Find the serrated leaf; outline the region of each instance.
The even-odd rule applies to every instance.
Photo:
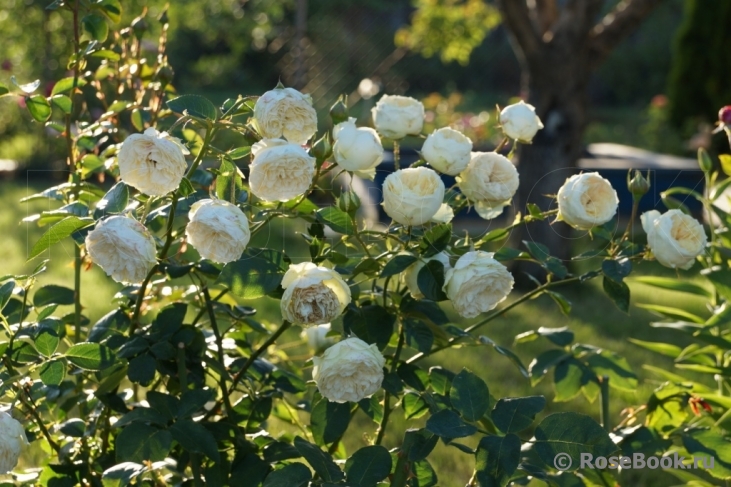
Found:
[[[445,278],[445,273],[444,266],[439,260],[433,260],[426,263],[419,271],[417,278],[417,282],[419,289],[426,299],[434,301],[443,301],[448,299],[443,289]]]
[[[69,305],[74,304],[74,290],[66,287],[51,284],[39,288],[34,295],[33,302],[34,306],[38,308],[52,304],[65,305]]]
[[[380,277],[383,278],[399,274],[407,269],[407,268],[418,260],[417,256],[409,255],[396,255],[390,260],[386,264],[381,272]]]
[[[505,487],[509,482],[512,475],[517,469],[521,456],[521,443],[520,438],[513,434],[509,434],[503,437],[497,436],[485,436],[480,441],[476,453],[475,471],[480,487]]]
[[[26,107],[31,115],[37,122],[44,123],[50,118],[52,111],[51,105],[45,96],[38,94],[36,95],[32,95],[25,98]]]
[[[263,482],[263,487],[306,487],[309,483],[312,477],[310,470],[303,464],[299,463],[292,463],[270,473]]]
[[[588,416],[582,414],[570,412],[551,414],[542,420],[535,432],[534,449],[546,465],[553,466],[556,456],[562,453],[568,454],[572,461],[569,470],[573,471],[580,466],[580,454],[590,454],[595,458],[599,456],[608,457],[618,449],[607,433],[598,423]]]
[[[527,428],[533,423],[535,416],[543,410],[546,405],[546,399],[542,396],[528,396],[530,397],[510,398],[502,398],[496,404],[491,414],[495,426],[505,433],[517,433]]]
[[[183,114],[186,113],[192,116],[212,121],[216,120],[218,115],[217,110],[214,104],[204,97],[197,95],[184,95],[166,102],[167,106],[174,112]]]
[[[629,314],[630,294],[630,290],[626,283],[622,282],[617,282],[605,276],[603,280],[603,286],[604,290],[618,308],[624,312]]]
[[[84,33],[92,40],[103,42],[107,39],[109,28],[105,19],[105,18],[95,14],[90,14],[82,18],[82,22]]]
[[[317,474],[324,480],[330,482],[338,482],[346,477],[333,460],[331,455],[321,449],[298,436],[294,441],[294,446],[310,465]]]
[[[344,433],[350,422],[350,407],[348,403],[335,403],[323,398],[313,405],[311,413],[310,420],[313,436],[318,444],[328,444],[340,438]]]
[[[393,333],[395,317],[384,308],[378,305],[370,305],[358,307],[351,304],[348,307],[343,317],[343,325],[346,333],[352,332],[359,338],[369,344],[376,344],[380,350],[383,350],[387,345]]]
[[[94,224],[94,220],[90,218],[81,218],[74,216],[69,216],[60,221],[48,229],[34,245],[27,260],[31,260],[39,255],[55,244],[79,230]]]
[[[452,233],[452,225],[449,223],[441,223],[434,226],[425,232],[422,240],[419,246],[419,251],[423,257],[431,257],[445,250],[451,241]]]
[[[453,411],[448,409],[444,409],[432,415],[426,422],[426,429],[431,432],[445,439],[449,439],[465,437],[473,435],[478,429],[474,426],[466,423]]]
[[[64,354],[68,361],[80,368],[88,370],[102,370],[110,366],[114,363],[115,359],[114,355],[110,349],[105,345],[96,343],[85,342],[72,345]]]
[[[449,397],[454,408],[468,421],[477,421],[488,411],[490,403],[490,397],[488,387],[481,378],[464,368],[460,373],[456,375],[452,381]]]
[[[391,471],[392,465],[392,459],[387,449],[379,445],[373,445],[364,447],[355,452],[346,462],[345,469],[348,483],[351,483],[361,487],[371,487],[387,477]]]
[[[59,386],[63,381],[66,375],[66,364],[61,360],[50,360],[42,364],[39,371],[39,375],[44,385],[49,386]]]
[[[215,438],[211,432],[198,422],[187,419],[178,419],[169,429],[172,436],[182,447],[188,451],[205,454],[209,458],[214,461],[219,461],[220,456]]]
[[[168,431],[152,426],[140,423],[134,423],[124,427],[117,437],[115,443],[116,458],[118,462],[122,462],[129,461],[139,463],[146,461],[161,461],[169,454],[172,443],[172,436]]]
[[[246,299],[259,298],[276,290],[280,285],[283,275],[281,269],[273,263],[263,258],[244,254],[241,259],[225,265],[216,282],[227,287],[233,295]]]
[[[348,235],[352,235],[355,229],[351,218],[348,214],[337,208],[332,206],[320,209],[316,213],[317,220],[325,225],[329,226],[333,231]]]
[[[67,77],[61,79],[57,82],[54,85],[51,92],[51,96],[62,94],[71,91],[74,85],[74,77]],[[78,78],[76,84],[77,89],[86,85],[86,81],[82,78]]]
[[[120,213],[127,207],[129,200],[129,188],[124,182],[120,181],[112,187],[96,205],[96,211],[100,212],[100,217],[106,214],[115,214]]]

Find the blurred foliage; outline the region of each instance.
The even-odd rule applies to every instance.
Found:
[[[731,50],[731,2],[710,2],[698,0],[685,0],[685,20],[678,33],[673,52],[673,69],[669,80],[670,114],[671,121],[678,127],[686,120],[692,118],[710,122],[716,120],[718,108],[731,102],[731,64],[728,57]]]
[[[416,10],[413,15],[411,25],[397,30],[395,41],[397,46],[405,47],[428,57],[438,54],[444,63],[455,61],[467,66],[472,51],[483,42],[488,32],[500,23],[500,15],[496,8],[482,0],[414,0]]]

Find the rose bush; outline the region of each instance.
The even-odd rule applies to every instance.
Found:
[[[27,198],[48,200],[56,208],[27,219],[49,227],[28,253],[31,261],[65,238],[74,242],[74,287],[41,283],[45,260],[24,275],[0,276],[1,357],[0,394],[13,416],[0,412],[0,469],[19,484],[112,486],[139,485],[429,487],[439,485],[617,485],[616,469],[581,469],[579,454],[606,456],[639,452],[716,455],[716,464],[704,474],[677,470],[680,479],[706,483],[731,477],[728,452],[730,275],[731,217],[716,204],[730,185],[705,152],[698,157],[706,178],[706,193],[676,187],[662,195],[668,213],[644,215],[649,247],[635,233],[634,216],[650,184],[639,172],[629,179],[634,213],[625,232],[614,232],[618,193],[597,173],[573,175],[557,191],[557,209],[515,208],[512,222],[479,235],[455,235],[451,217],[473,210],[493,222],[511,202],[521,179],[510,158],[517,142],[529,142],[542,124],[530,105],[507,106],[498,120],[506,138],[494,152],[471,153],[471,144],[452,129],[440,128],[422,144],[423,160],[401,169],[398,143],[407,135],[421,136],[425,114],[421,102],[407,97],[384,95],[373,110],[375,130],[354,125],[342,98],[332,110],[332,129],[317,134],[317,118],[308,95],[280,86],[260,96],[238,96],[217,106],[202,96],[176,94],[164,50],[168,15],[161,15],[162,36],[155,52],[144,51],[142,17],[117,35],[108,36],[107,22],[119,22],[120,1],[97,2],[55,2],[81,30],[71,37],[70,77],[58,81],[49,97],[35,93],[36,85],[0,86],[0,95],[23,97],[30,117],[59,133],[67,141],[69,181]],[[552,346],[525,366],[517,354],[480,333],[488,323],[534,297],[548,295],[568,314],[572,305],[556,288],[600,278],[606,294],[622,311],[629,311],[630,289],[626,279],[636,266],[653,259],[676,270],[703,266],[702,283],[676,278],[637,278],[650,285],[692,293],[707,300],[707,316],[670,308],[653,308],[674,321],[653,324],[682,331],[691,344],[634,342],[673,357],[680,369],[706,375],[702,381],[661,370],[662,382],[647,401],[628,405],[621,421],[609,417],[609,390],[635,391],[639,380],[623,357],[592,344],[575,343],[572,330],[540,327],[516,336],[517,345],[541,337]],[[497,398],[477,373],[438,362],[440,350],[469,345],[497,352],[475,367],[489,367],[492,360],[508,360],[534,385],[552,369],[557,403],[579,395],[600,400],[596,419],[570,411],[546,415],[544,396]],[[382,160],[381,136],[393,144],[395,169],[381,186],[387,226],[366,226],[358,215],[362,199],[353,190],[310,198],[332,172],[371,172]],[[589,234],[596,247],[581,256],[581,268],[554,258],[540,242],[526,241],[520,249],[503,245],[512,228],[553,217]],[[121,284],[105,316],[92,322],[83,308],[95,291],[81,287],[80,274],[94,263]],[[475,469],[470,479],[439,478],[429,459],[439,441],[469,457]],[[286,230],[305,240],[308,255],[290,255],[264,238],[275,220],[291,222]],[[508,265],[515,260],[530,261],[544,271],[531,290],[518,294]],[[708,233],[673,194],[697,198],[721,223]],[[562,473],[553,459],[562,454],[572,457],[572,467]],[[26,439],[37,452],[31,465],[21,452]],[[267,314],[252,308],[252,302],[278,304]],[[455,186],[446,188],[440,173],[458,176]],[[355,431],[356,414],[375,425]],[[721,167],[728,171],[730,156],[720,157]],[[719,129],[731,132],[724,114]]]

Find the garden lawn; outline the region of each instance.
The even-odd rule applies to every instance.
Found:
[[[570,316],[564,315],[549,297],[543,296],[527,302],[480,329],[479,333],[516,352],[526,367],[536,355],[555,346],[543,338],[520,345],[513,344],[515,335],[542,327],[568,327],[575,333],[575,341],[608,349],[625,357],[640,378],[640,386],[634,391],[611,390],[611,416],[615,425],[620,419],[620,411],[630,406],[644,403],[660,379],[642,367],[646,364],[670,370],[672,361],[629,343],[629,337],[650,341],[676,341],[671,331],[650,328],[649,323],[662,318],[633,305],[629,315],[619,311],[603,293],[600,278],[587,285],[568,286],[559,290],[573,305]],[[48,186],[36,182],[29,185],[17,182],[0,182],[0,226],[5,238],[0,254],[0,274],[28,273],[44,258],[49,258],[48,271],[39,278],[40,284],[52,283],[73,287],[73,244],[69,238],[55,246],[45,255],[27,264],[26,259],[30,248],[45,231],[34,223],[18,223],[26,216],[42,210],[55,208],[56,204],[41,200],[22,205],[17,201]],[[512,362],[489,346],[481,345],[443,351],[424,361],[422,365],[440,365],[457,373],[465,366],[483,378],[495,398],[541,394],[547,396],[550,412],[566,410],[587,413],[598,420],[600,407],[598,399],[591,404],[582,394],[566,403],[553,403],[553,372],[549,372],[542,382],[533,388]],[[111,298],[121,286],[106,278],[97,265],[82,273],[82,304],[92,323],[109,311]],[[441,478],[440,486],[464,485],[471,474],[474,464],[473,457],[440,442],[430,461]],[[669,291],[662,291],[637,283],[631,283],[632,303],[652,303],[681,308],[702,315],[707,314],[702,303],[692,296]],[[252,245],[289,249],[295,263],[306,259],[300,236],[292,236],[292,227],[285,222],[273,221],[269,230],[257,236]],[[363,435],[348,435],[349,441],[345,446],[351,452],[364,445],[367,437],[374,437],[376,425],[360,411],[349,428],[363,430]],[[269,297],[241,304],[255,305],[260,311],[259,320],[273,324],[279,320],[278,302]],[[398,446],[405,425],[402,408],[398,407],[394,412],[385,441],[387,448]],[[308,355],[304,345],[297,346],[299,327],[284,336],[293,342],[288,352],[304,359]],[[636,268],[637,274],[668,274],[653,263],[643,263]],[[640,480],[646,485],[666,485],[656,476],[662,474],[652,473],[653,477],[626,477],[631,482]],[[448,306],[445,310],[456,323],[464,324]],[[282,424],[280,430],[294,432],[288,425]],[[508,300],[521,296],[515,291]],[[530,429],[521,435],[531,437]],[[305,375],[309,377],[310,369],[305,369]],[[71,305],[65,311],[72,312]]]

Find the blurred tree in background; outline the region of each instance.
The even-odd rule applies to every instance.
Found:
[[[678,33],[673,54],[673,66],[669,82],[668,93],[670,101],[670,119],[679,129],[688,120],[701,120],[709,123],[716,120],[719,107],[731,103],[731,63],[728,58],[731,51],[731,2],[725,1],[710,2],[699,0],[686,0],[684,21]]]

